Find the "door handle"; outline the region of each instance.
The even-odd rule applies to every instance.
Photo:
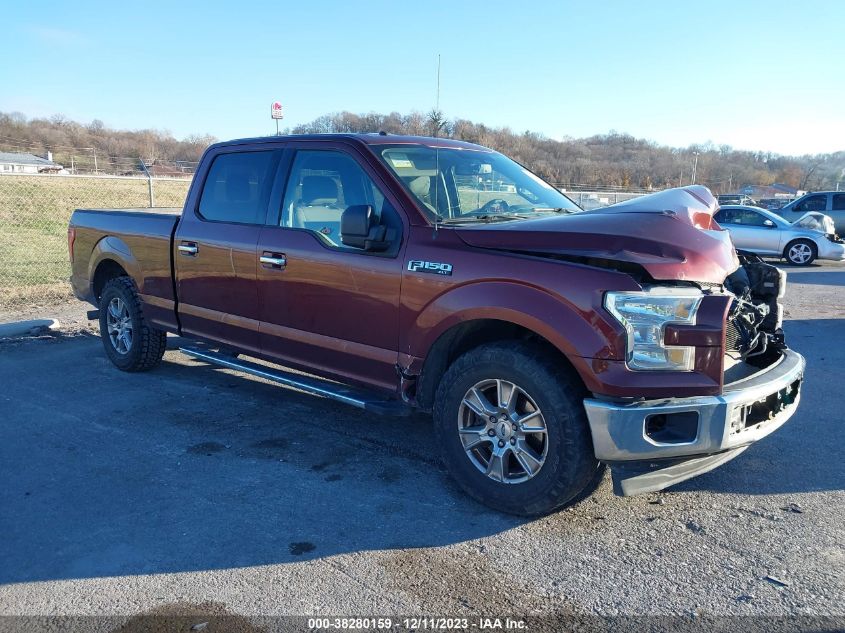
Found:
[[[286,266],[287,260],[285,254],[265,252],[260,256],[259,260],[262,265],[267,268],[282,269]]]
[[[198,247],[196,243],[190,242],[183,242],[178,245],[178,250],[182,255],[189,256],[196,256],[198,252]]]

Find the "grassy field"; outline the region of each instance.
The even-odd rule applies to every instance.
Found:
[[[75,208],[125,208],[150,206],[148,182],[143,179],[94,177],[34,176],[0,175],[0,315],[13,313],[23,308],[47,304],[70,295],[66,229],[71,213]],[[170,207],[183,205],[190,181],[162,179],[153,182],[156,206]]]

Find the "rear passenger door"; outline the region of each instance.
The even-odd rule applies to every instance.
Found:
[[[183,333],[255,352],[259,351],[259,334],[258,294],[256,275],[258,238],[267,217],[269,199],[281,154],[281,150],[260,146],[222,147],[206,158],[206,170],[195,177],[202,179],[203,185],[187,202],[175,236],[174,255],[179,317]]]
[[[355,148],[320,142],[302,143],[291,152],[284,196],[275,221],[262,231],[257,251],[263,259],[257,272],[260,301],[261,345],[263,354],[289,366],[393,391],[398,385],[396,366],[398,355],[400,289],[402,274],[401,250],[407,222],[389,188],[380,175]],[[342,212],[349,206],[371,204],[381,224],[390,227],[391,247],[383,252],[371,252],[343,245],[340,232]]]

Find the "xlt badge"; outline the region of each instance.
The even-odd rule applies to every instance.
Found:
[[[452,264],[418,260],[409,260],[407,270],[415,272],[422,272],[441,275],[452,276]]]

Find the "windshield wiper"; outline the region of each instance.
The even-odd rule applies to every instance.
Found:
[[[530,211],[537,212],[552,212],[560,214],[565,214],[574,212],[573,210],[560,207],[532,207]]]
[[[484,214],[482,215],[475,215],[461,216],[445,219],[440,222],[441,224],[460,223],[485,222],[504,221],[518,219],[527,219],[528,216],[516,214]]]

